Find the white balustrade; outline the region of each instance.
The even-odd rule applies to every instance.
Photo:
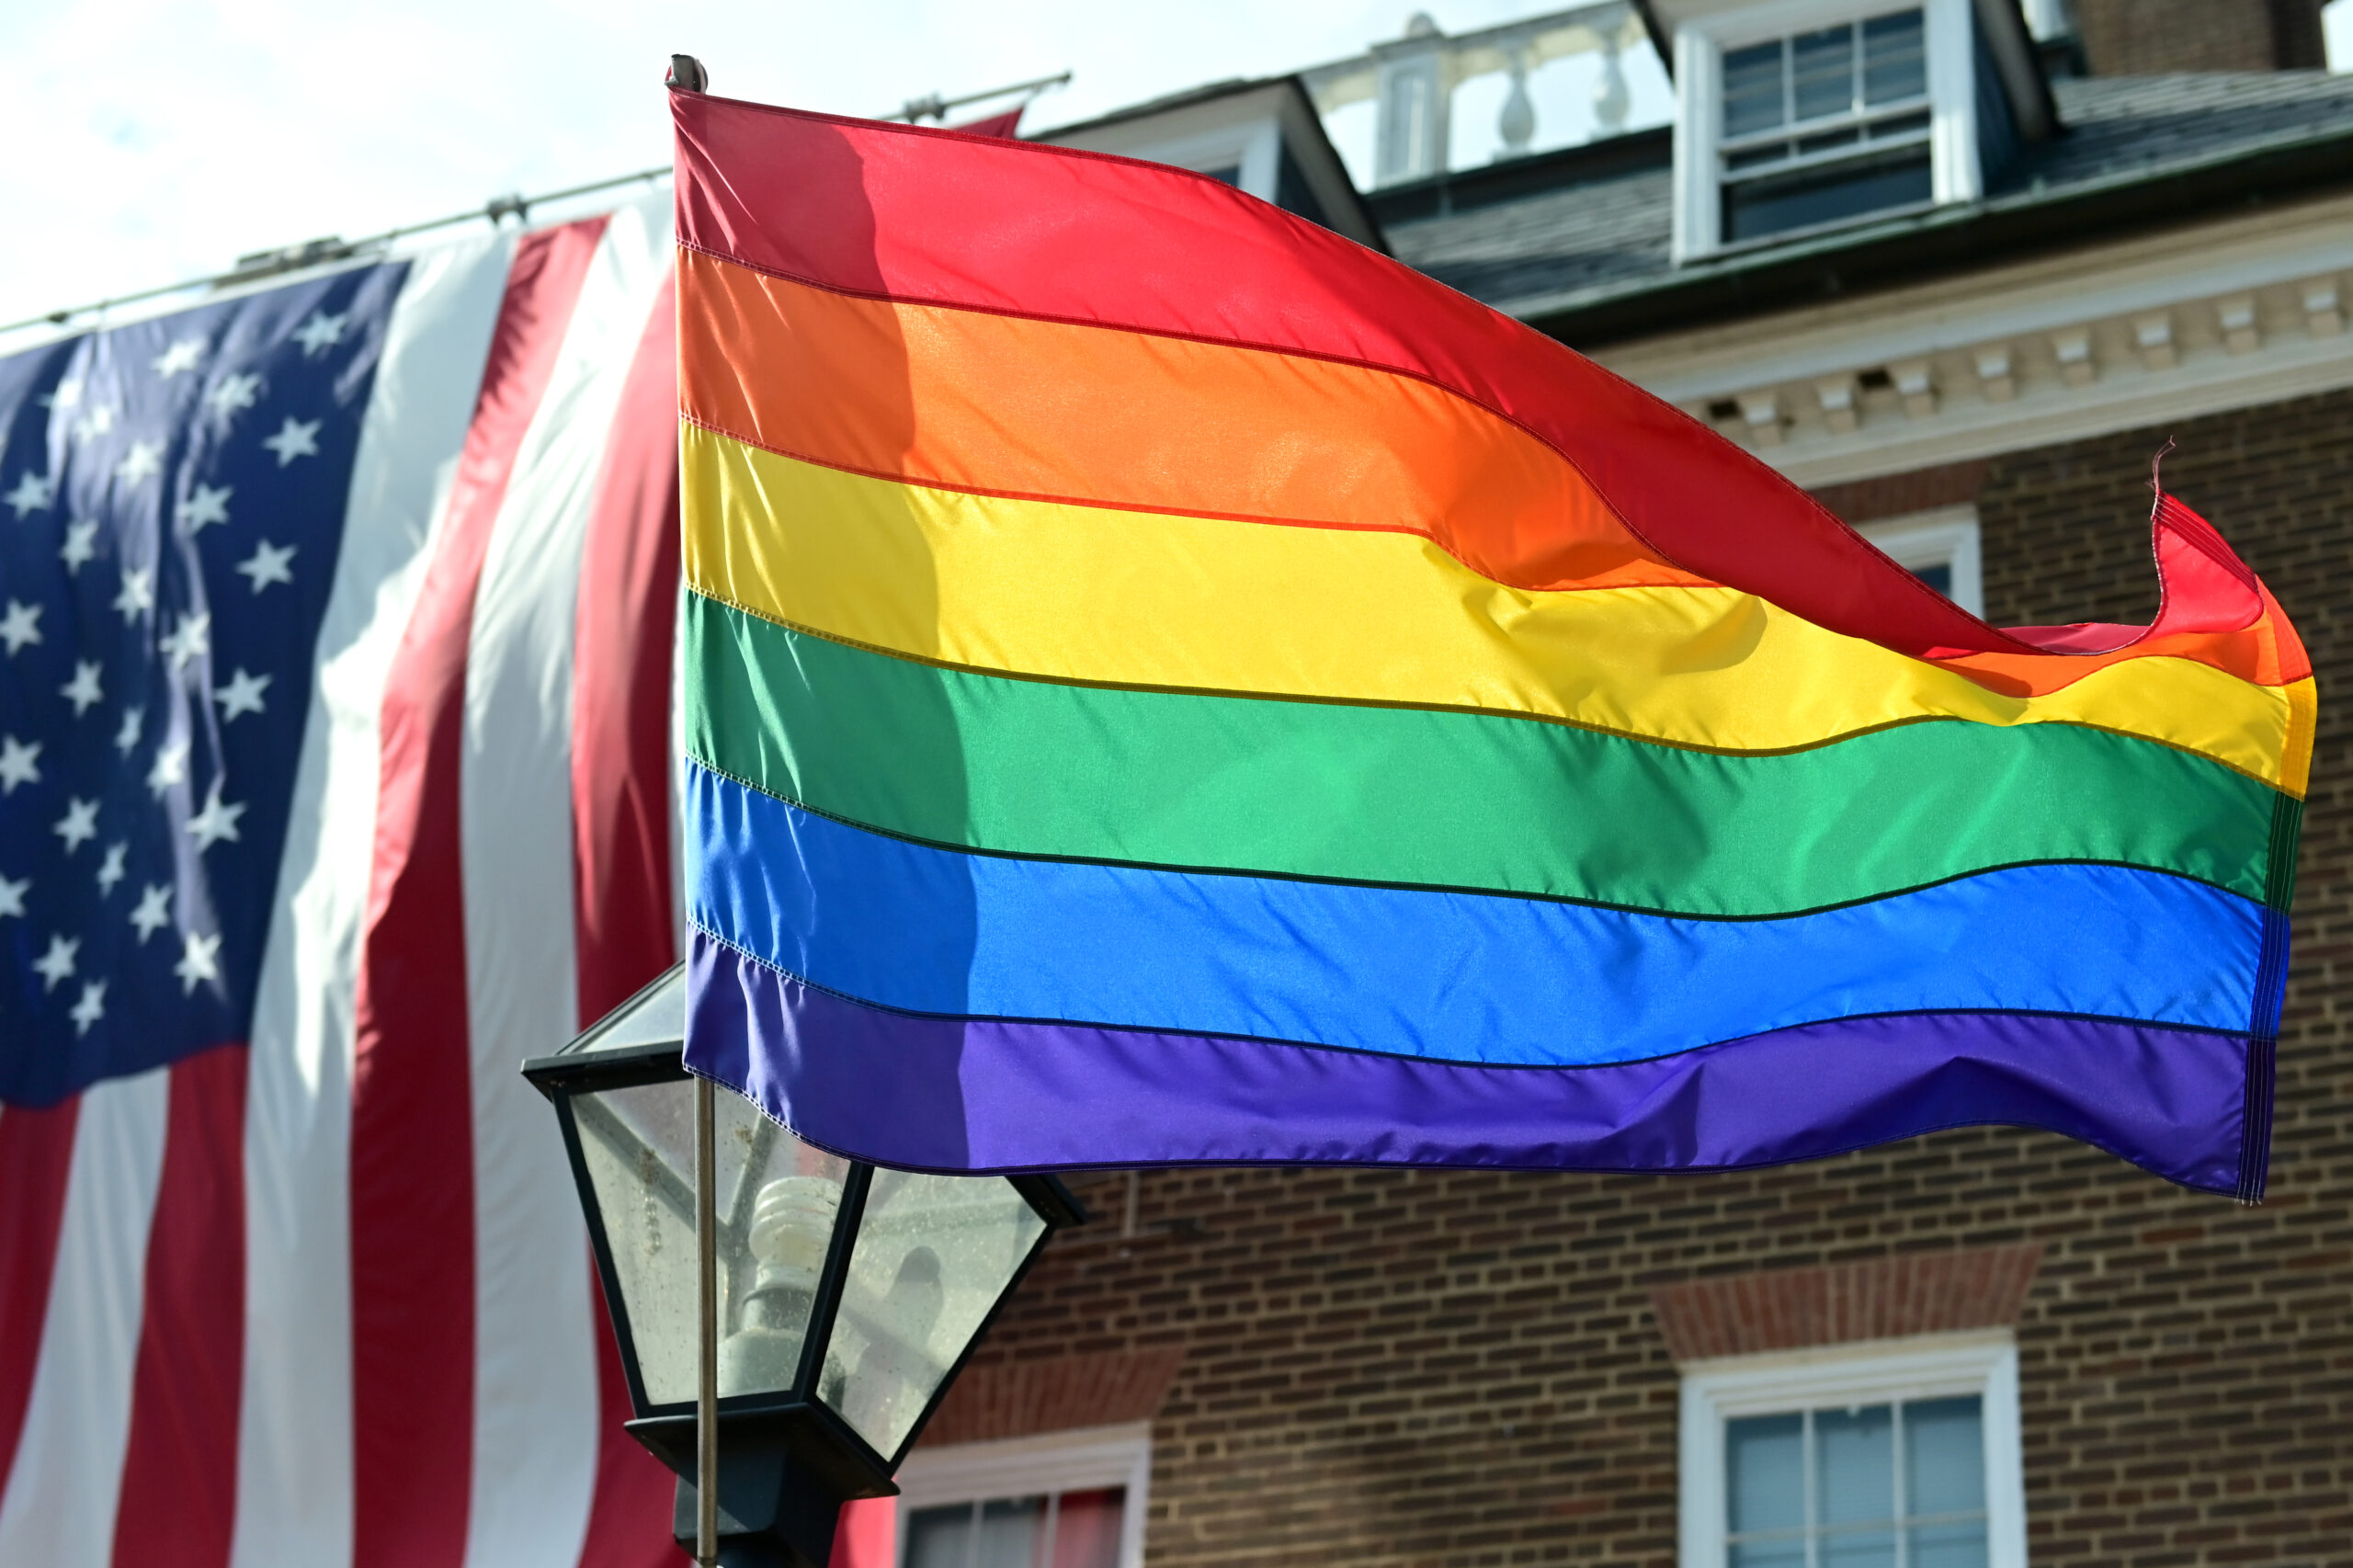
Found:
[[[1466,81],[1500,73],[1509,77],[1497,121],[1498,160],[1527,154],[1539,139],[1538,113],[1528,85],[1529,74],[1552,61],[1586,53],[1600,57],[1591,103],[1595,140],[1625,131],[1633,98],[1622,69],[1621,51],[1648,46],[1640,16],[1623,0],[1606,0],[1461,34],[1447,35],[1426,12],[1414,14],[1401,38],[1378,43],[1363,56],[1331,62],[1300,73],[1320,113],[1327,117],[1342,108],[1370,100],[1376,104],[1373,182],[1379,187],[1427,177],[1449,170],[1453,93]]]

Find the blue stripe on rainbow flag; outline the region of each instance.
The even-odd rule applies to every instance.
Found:
[[[689,764],[690,920],[728,943],[829,990],[915,1013],[1088,1022],[1245,1036],[1443,1061],[1525,1065],[1585,1065],[1637,1061],[1823,1019],[1904,1012],[1995,1011],[2074,1015],[2240,1034],[2250,1027],[2265,911],[2256,903],[2180,877],[2107,866],[2048,865],[2005,869],[1830,912],[1750,922],[1676,918],[1507,897],[974,855],[909,843],[825,819]]]

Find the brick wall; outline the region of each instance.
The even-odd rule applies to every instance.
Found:
[[[1661,1335],[1677,1363],[1971,1330],[2014,1329],[2041,1262],[2041,1245],[2028,1243],[2006,1246],[1939,1248],[1814,1267],[1776,1267],[1688,1278],[1654,1288],[1650,1300]]]
[[[2320,66],[2319,0],[2073,0],[2072,7],[2087,65],[2095,75],[2138,75],[2189,71],[2256,71]]]
[[[1424,1172],[1176,1170],[1142,1178],[1136,1238],[1120,1237],[1120,1182],[1088,1189],[1108,1221],[1055,1245],[978,1354],[981,1368],[1149,1350],[1182,1353],[1158,1415],[1147,1553],[1153,1564],[1673,1563],[1677,1373],[1653,1297],[1683,1282],[1984,1248],[2040,1248],[2018,1320],[2031,1542],[2038,1566],[2346,1563],[2353,1552],[2353,1159],[2343,1020],[2353,1005],[2353,797],[2346,766],[2353,654],[2353,393],[2177,425],[2165,477],[2264,571],[2313,646],[2325,697],[2283,1040],[2271,1201],[2255,1210],[2175,1189],[2104,1154],[2045,1134],[1957,1131],[1802,1167],[1682,1179]],[[2145,618],[2153,607],[2145,524],[2148,460],[2167,432],[2145,431],[1997,459],[1983,473],[1986,593],[1995,617],[2010,621]]]

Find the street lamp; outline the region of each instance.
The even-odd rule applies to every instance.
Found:
[[[681,1544],[697,1549],[699,1400],[716,1411],[715,1516],[701,1531],[723,1564],[825,1566],[841,1503],[896,1493],[892,1475],[990,1321],[1056,1229],[1084,1221],[1084,1210],[1051,1176],[949,1176],[881,1169],[807,1145],[733,1092],[714,1093],[683,1068],[686,976],[682,965],[663,975],[556,1054],[525,1062],[523,1074],[554,1103],[577,1186],[636,1415],[626,1429],[681,1476],[675,1524]],[[708,1174],[710,1271],[698,1275],[699,1170]],[[703,1312],[717,1324],[710,1377],[702,1377]]]

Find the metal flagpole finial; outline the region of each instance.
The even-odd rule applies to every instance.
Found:
[[[664,85],[675,90],[699,94],[707,91],[708,74],[702,64],[696,57],[687,54],[675,54],[670,57],[670,63]]]

